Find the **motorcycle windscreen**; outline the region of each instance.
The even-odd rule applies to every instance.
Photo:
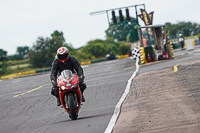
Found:
[[[61,73],[61,79],[66,82],[70,82],[73,78],[74,75],[71,70],[63,70]]]

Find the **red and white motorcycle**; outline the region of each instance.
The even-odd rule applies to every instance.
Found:
[[[69,117],[73,120],[77,119],[79,110],[80,110],[81,106],[82,97],[81,92],[79,85],[79,81],[78,76],[77,74],[73,74],[71,70],[66,70],[62,71],[60,76],[57,79],[57,81],[59,89],[59,94],[60,100],[62,105],[69,115]]]

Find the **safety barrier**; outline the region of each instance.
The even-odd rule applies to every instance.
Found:
[[[81,62],[81,65],[86,65],[91,64],[91,61],[87,61],[89,62]]]
[[[144,47],[140,47],[140,53],[141,59],[140,57],[141,61],[142,64],[147,63],[147,61],[145,57]]]
[[[37,72],[34,70],[30,70],[32,71],[29,71],[18,73],[8,75],[4,76],[1,76],[2,79],[14,78],[15,77],[23,76],[31,74],[35,74]]]
[[[26,75],[38,73],[43,72],[51,71],[51,68],[44,68],[46,69],[41,69],[28,71],[19,73],[12,74],[4,76],[1,76],[2,79],[6,79],[13,78],[21,76],[25,76]],[[101,61],[106,61],[106,59],[100,59],[98,60],[91,61],[85,62],[81,62],[81,65],[87,65],[92,63],[103,62]],[[122,55],[117,57],[119,58],[117,59],[125,58],[129,56],[127,55]]]
[[[104,61],[106,61],[106,59],[101,59],[97,60],[91,61],[91,63],[96,63]]]
[[[194,39],[195,45],[200,45],[200,43],[199,39],[195,39],[195,41]]]
[[[194,48],[195,48],[195,41],[196,40],[192,39],[192,43]]]
[[[81,62],[81,65],[86,65],[94,63],[103,62],[101,61],[106,61],[106,59],[97,59],[99,60],[95,60],[86,62]],[[116,59],[128,58],[127,57],[129,56],[127,55],[118,55]]]
[[[170,41],[170,48],[171,54],[171,58],[174,59],[174,53],[172,43]]]
[[[174,49],[182,48],[181,47],[179,42],[174,42],[171,44],[173,46],[173,50]]]
[[[192,49],[196,47],[196,45],[199,45],[199,41],[195,39],[192,39],[192,47],[190,44],[189,48],[193,47],[192,48]],[[184,48],[188,49],[188,47],[185,39],[184,44]]]
[[[2,79],[6,79],[18,77],[32,74],[43,72],[51,71],[51,68],[45,68],[45,69],[31,70],[32,71],[20,72],[21,73],[10,74],[5,76],[1,76]]]
[[[44,69],[40,69],[36,70],[36,73],[44,72],[51,71],[51,68],[46,68]]]
[[[127,58],[129,56],[127,55],[121,55],[117,56],[118,59]]]
[[[178,42],[171,42],[174,50],[175,49],[181,48],[180,43]],[[194,48],[198,45],[200,45],[200,41],[197,39],[192,39],[193,48]],[[187,44],[185,39],[184,44],[184,48],[188,49],[187,48]]]

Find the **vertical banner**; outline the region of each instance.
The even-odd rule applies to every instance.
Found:
[[[149,19],[150,23],[151,26],[153,23],[153,13],[155,12],[152,12],[148,14]]]
[[[148,14],[145,10],[141,9],[139,10],[141,10],[141,14],[137,16],[140,17],[142,19],[145,25],[145,26],[152,25],[153,21],[153,13],[155,12],[152,12]],[[146,29],[149,35],[152,36],[153,36],[153,34],[151,28],[148,28]]]

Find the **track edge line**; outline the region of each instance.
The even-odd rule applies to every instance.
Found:
[[[106,129],[104,133],[111,133],[118,118],[121,110],[121,107],[126,97],[129,92],[132,81],[135,77],[137,73],[139,70],[139,66],[138,64],[139,60],[137,57],[136,62],[135,66],[136,64],[136,69],[132,76],[131,77],[128,81],[128,83],[124,92],[122,96],[119,101],[115,107],[114,112]]]

